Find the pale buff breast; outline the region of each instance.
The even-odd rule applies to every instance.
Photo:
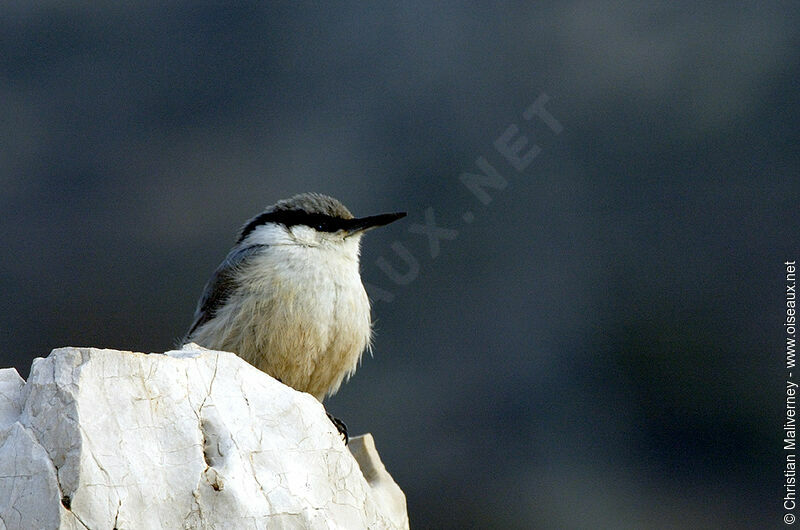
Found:
[[[279,252],[260,256],[244,273],[242,284],[248,287],[234,293],[230,302],[218,312],[217,317],[196,332],[195,341],[208,347],[234,352],[258,368],[296,389],[310,393],[320,400],[337,391],[343,380],[354,372],[364,350],[368,347],[371,332],[369,303],[358,272],[358,262],[339,253],[320,248],[288,247]]]

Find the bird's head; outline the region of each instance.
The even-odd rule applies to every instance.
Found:
[[[326,195],[315,193],[303,193],[278,202],[247,222],[240,232],[237,244],[300,245],[310,247],[319,247],[328,246],[353,248],[357,252],[361,236],[367,231],[387,224],[406,216],[405,212],[393,213],[357,218],[338,200]]]

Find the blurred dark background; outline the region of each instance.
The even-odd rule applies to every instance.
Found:
[[[269,204],[303,190],[338,196],[357,216],[407,209],[409,218],[365,237],[362,266],[377,318],[374,355],[328,405],[355,433],[371,431],[389,470],[406,493],[413,528],[762,528],[782,526],[784,260],[798,258],[800,16],[795,2],[591,2],[462,4],[347,2],[338,5],[192,2],[8,1],[0,7],[0,361],[26,376],[32,359],[64,344],[164,352],[185,333],[205,280],[230,248],[240,224]],[[521,173],[499,154],[493,143],[512,125],[541,151]],[[485,205],[460,182],[461,173],[478,173],[477,158],[484,157],[508,182],[504,189],[485,188],[492,201]],[[426,236],[410,230],[431,207],[437,225],[454,230],[434,258]],[[540,119],[525,120],[522,112],[544,93],[547,109],[564,129],[557,135]],[[400,274],[409,268],[394,248],[399,242],[420,267],[397,283],[378,264],[381,257]]]

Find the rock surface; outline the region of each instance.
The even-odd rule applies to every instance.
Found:
[[[27,383],[12,369],[0,370],[0,529],[62,528],[66,529],[251,528],[408,528],[405,497],[381,463],[370,435],[351,439],[349,452],[317,400],[283,385],[230,353],[205,350],[194,345],[159,355],[84,348],[55,349],[48,358],[35,360]]]

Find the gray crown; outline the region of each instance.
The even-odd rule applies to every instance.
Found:
[[[312,214],[321,214],[342,219],[354,219],[353,215],[341,202],[334,198],[320,193],[301,193],[287,199],[281,200],[266,209],[267,212],[300,210]]]

